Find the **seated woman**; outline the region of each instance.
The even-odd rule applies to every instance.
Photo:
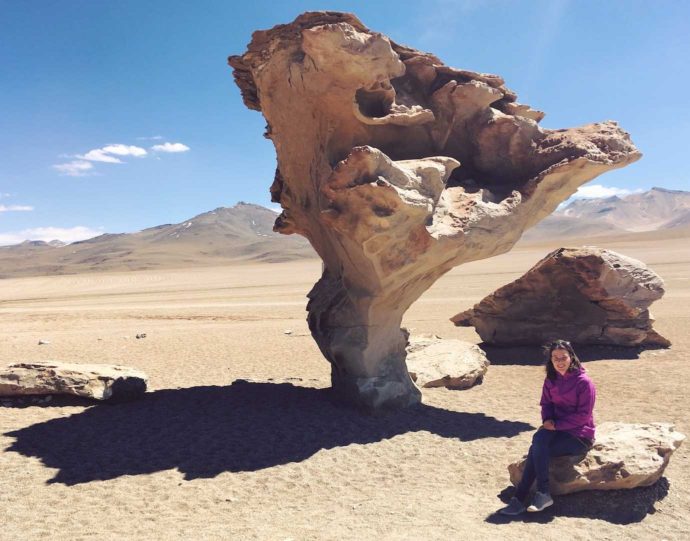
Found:
[[[556,340],[547,347],[546,377],[544,381],[540,404],[541,408],[542,425],[533,436],[522,478],[518,485],[514,496],[506,507],[498,511],[505,515],[518,515],[525,511],[538,512],[553,504],[549,489],[549,463],[551,457],[586,454],[594,442],[595,430],[593,418],[593,410],[596,392],[594,385],[582,366],[570,343],[563,340]],[[536,491],[529,506],[525,508],[525,501],[536,478]]]

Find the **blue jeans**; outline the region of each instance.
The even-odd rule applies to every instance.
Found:
[[[584,455],[590,448],[589,442],[562,431],[553,431],[540,428],[533,437],[522,478],[516,489],[515,497],[522,501],[526,498],[533,483],[536,479],[538,492],[549,493],[549,463],[551,457],[579,455]]]

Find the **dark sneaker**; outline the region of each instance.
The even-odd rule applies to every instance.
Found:
[[[549,493],[544,493],[537,491],[534,495],[532,502],[527,508],[527,512],[537,512],[541,511],[550,506],[554,503],[552,498]]]
[[[508,505],[498,511],[501,514],[511,516],[515,516],[524,513],[526,509],[522,502],[515,497],[512,497],[510,500]]]

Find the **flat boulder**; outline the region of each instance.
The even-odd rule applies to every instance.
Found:
[[[436,336],[410,338],[407,348],[407,357],[406,361],[411,378],[420,387],[426,388],[441,387],[455,390],[466,389],[481,383],[490,363],[481,349],[474,344],[452,339],[442,339]]]
[[[557,457],[551,460],[550,469],[550,489],[553,494],[558,495],[588,490],[615,490],[649,486],[660,479],[673,453],[685,439],[685,435],[675,431],[672,424],[659,423],[641,424],[631,424],[616,422],[606,422],[597,427],[597,440],[592,448],[585,456]],[[511,482],[516,486],[521,479],[526,457],[508,466]]]
[[[132,399],[142,395],[146,392],[148,377],[142,372],[125,366],[98,364],[81,364],[47,361],[43,362],[29,362],[12,364],[0,371],[0,397],[32,395],[71,395],[100,400],[109,400]]]
[[[652,328],[653,320],[648,307],[664,295],[664,281],[642,262],[612,251],[590,246],[575,248],[560,248],[550,253],[520,278],[498,289],[470,309],[451,318],[456,326],[473,326],[485,343],[496,345],[540,345],[555,339],[564,339],[579,344],[655,347],[668,347],[671,343]]]

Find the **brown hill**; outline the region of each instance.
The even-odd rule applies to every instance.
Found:
[[[690,192],[678,190],[670,190],[656,187],[646,192],[631,194],[624,197],[615,196],[606,198],[576,200],[559,210],[522,236],[525,241],[540,241],[552,238],[586,237],[652,231],[687,227],[690,223]]]
[[[226,263],[255,261],[276,262],[317,257],[305,238],[295,235],[287,236],[274,233],[272,229],[276,213],[258,205],[241,202],[230,208],[222,207],[194,217],[181,223],[157,226],[134,233],[108,234],[66,245],[56,242],[28,241],[12,246],[0,247],[0,278],[8,277],[65,274],[95,271],[139,270],[157,268],[217,265]]]

